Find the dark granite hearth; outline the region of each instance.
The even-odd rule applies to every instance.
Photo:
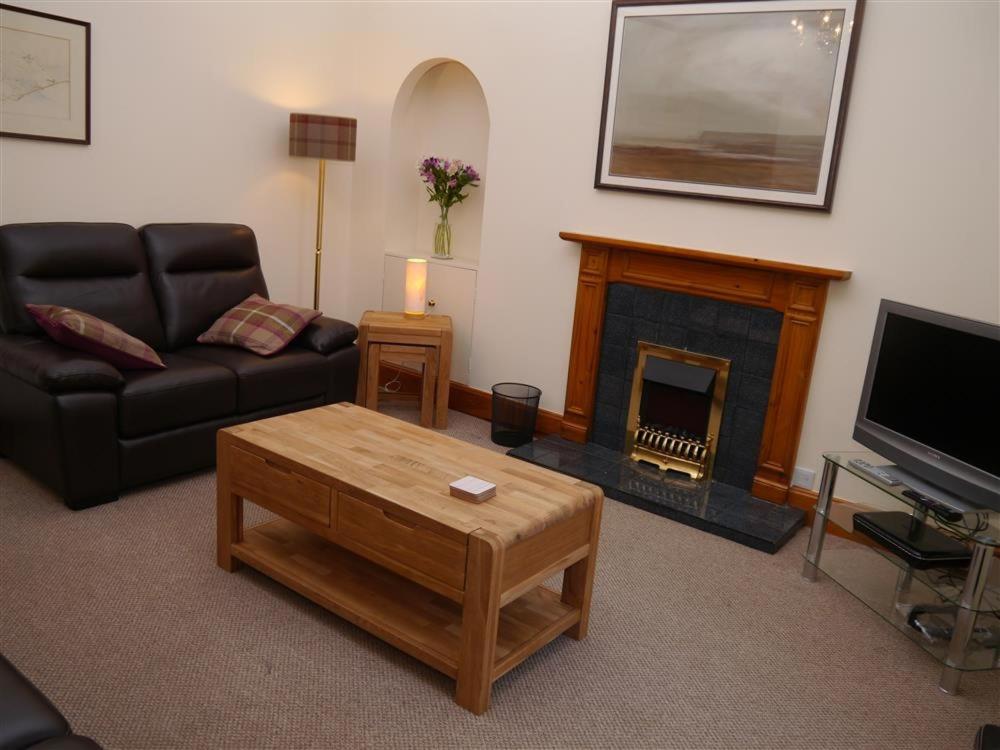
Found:
[[[754,498],[746,490],[716,481],[697,482],[636,463],[621,453],[594,443],[580,444],[555,436],[549,436],[509,451],[508,455],[599,485],[608,497],[759,550],[773,554],[785,544],[804,523],[804,512],[791,506],[779,505]]]

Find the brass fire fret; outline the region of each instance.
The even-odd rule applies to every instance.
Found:
[[[704,441],[695,440],[640,424],[636,431],[634,447],[631,454],[633,458],[657,464],[662,468],[667,468],[688,473],[693,479],[700,479],[705,475],[709,448],[713,441],[711,436]]]
[[[637,365],[634,372],[627,423],[625,452],[634,460],[653,463],[661,468],[682,472],[697,480],[709,478],[714,463],[730,365],[730,360],[639,341]],[[640,410],[646,360],[651,356],[715,370],[716,376],[712,393],[705,441],[701,441],[655,428],[643,420]]]

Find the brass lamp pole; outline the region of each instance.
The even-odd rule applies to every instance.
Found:
[[[322,251],[323,219],[323,212],[325,191],[326,169],[326,159],[320,158],[319,163],[317,217],[315,248],[314,277],[314,294],[313,301],[315,310],[319,310],[319,297]]]
[[[314,280],[314,309],[319,310],[320,277],[322,254],[323,216],[326,174],[326,159],[354,162],[356,149],[357,120],[353,118],[291,113],[289,127],[289,155],[319,158],[318,190]]]

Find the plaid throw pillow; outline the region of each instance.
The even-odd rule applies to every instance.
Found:
[[[121,369],[162,369],[166,367],[157,354],[142,341],[129,335],[114,325],[88,314],[61,306],[26,304],[26,308],[42,329],[54,340],[62,345],[92,354]]]
[[[204,333],[197,338],[198,343],[239,346],[263,356],[269,356],[281,351],[314,319],[322,315],[319,311],[271,302],[254,293],[241,303],[225,313]]]

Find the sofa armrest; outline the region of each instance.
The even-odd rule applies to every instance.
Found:
[[[4,657],[0,656],[0,704],[0,748],[26,748],[49,738],[66,735],[70,730],[68,722],[44,694]]]
[[[358,328],[354,325],[344,321],[320,316],[310,323],[295,339],[293,344],[323,354],[328,354],[352,343],[358,338]]]
[[[124,383],[123,377],[115,367],[98,358],[39,337],[9,334],[0,336],[0,370],[20,380],[51,394],[94,390],[111,391],[118,390]]]

